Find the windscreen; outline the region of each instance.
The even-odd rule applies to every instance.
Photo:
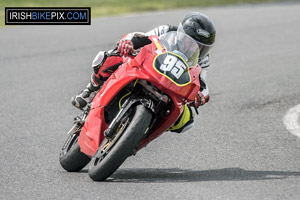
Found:
[[[186,34],[181,32],[169,32],[159,37],[160,44],[165,48],[166,52],[158,55],[154,61],[154,66],[157,71],[158,72],[169,79],[177,85],[182,86],[191,83],[191,78],[189,72],[189,68],[198,64],[199,50],[200,52],[198,45],[195,40]]]
[[[189,67],[195,66],[198,62],[199,55],[200,51],[199,47],[196,41],[191,37],[184,33],[175,31],[171,31],[159,37],[160,42],[165,49],[169,52],[176,54],[182,58],[183,58],[186,63],[187,63]]]

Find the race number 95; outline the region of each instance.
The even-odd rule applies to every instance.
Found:
[[[181,84],[185,84],[189,82],[190,81],[190,77],[188,71],[188,67],[186,63],[177,55],[172,53],[164,53],[166,54],[161,54],[157,56],[154,63],[154,67],[163,75],[167,77],[176,83]]]
[[[160,67],[161,70],[164,71],[170,71],[172,75],[173,75],[178,79],[184,72],[187,68],[187,66],[180,60],[175,55],[171,54],[167,55],[163,63]]]

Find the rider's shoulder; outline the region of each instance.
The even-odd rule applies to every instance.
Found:
[[[154,35],[159,36],[164,34],[170,31],[175,31],[177,30],[177,26],[175,26],[167,24],[168,25],[160,25],[151,30],[147,32],[146,33],[147,36],[152,35]]]
[[[171,31],[177,31],[178,27],[178,26],[171,25],[167,25],[168,27],[168,32]]]
[[[177,31],[178,27],[173,25],[168,24],[166,25],[162,25],[158,27],[159,33],[161,35],[171,31]]]

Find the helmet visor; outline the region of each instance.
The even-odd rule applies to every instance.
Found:
[[[206,45],[204,44],[196,40],[195,40],[197,43],[199,47],[200,53],[199,58],[201,59],[205,57],[208,53],[211,47],[212,46]],[[180,23],[178,27],[177,32],[184,33],[188,35],[184,30],[182,23]]]

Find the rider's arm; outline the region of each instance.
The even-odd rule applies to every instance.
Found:
[[[175,31],[177,30],[177,26],[167,25],[161,25],[145,33],[139,32],[135,32],[125,35],[125,39],[131,40],[135,49],[137,49],[151,43],[151,40],[148,39],[148,36],[153,35],[159,36],[166,33],[170,31]]]
[[[202,105],[209,101],[210,96],[209,95],[209,91],[206,79],[207,74],[209,66],[209,55],[207,55],[207,56],[200,60],[198,64],[201,66],[202,70],[201,74],[200,75],[200,82],[201,88],[200,86],[200,91],[202,94],[201,96],[205,98],[203,99],[202,100]]]
[[[118,51],[120,51],[120,54],[125,56],[132,52],[134,50],[132,49],[137,49],[142,47],[146,45],[151,43],[151,41],[148,37],[148,36],[153,35],[159,36],[170,31],[176,31],[177,29],[177,27],[176,26],[168,25],[161,25],[145,33],[139,32],[135,32],[124,35],[118,44]]]
[[[201,81],[200,83],[201,85],[200,92],[202,92],[203,96],[206,98],[210,97],[209,96],[209,91],[206,79],[206,75],[207,75],[208,68],[203,68],[201,73],[200,76]]]
[[[143,33],[135,32],[133,33],[125,34],[122,38],[118,43],[117,46],[118,46],[117,49],[120,53],[120,55],[128,56],[128,54],[132,53],[133,49],[137,49],[151,43],[151,40]]]

